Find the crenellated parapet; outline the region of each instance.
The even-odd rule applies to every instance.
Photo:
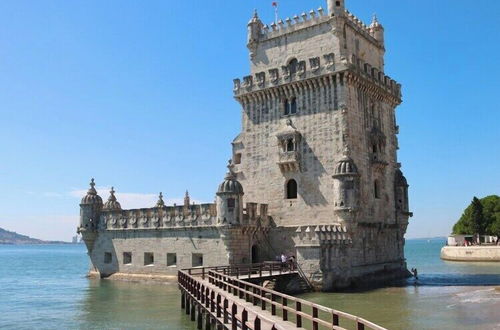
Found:
[[[380,100],[389,98],[396,105],[401,104],[401,85],[382,71],[352,54],[349,59],[341,58],[332,52],[321,56],[298,61],[295,73],[290,72],[289,65],[270,69],[266,72],[259,72],[254,75],[246,76],[242,79],[234,79],[234,85],[233,89],[235,97],[239,100],[252,99],[260,93],[288,96],[296,94],[299,89],[315,87],[321,87],[341,84],[344,78],[370,93]]]
[[[336,224],[332,225],[308,226],[297,227],[295,233],[298,245],[312,245],[310,246],[327,244],[336,245],[341,245],[352,244],[353,240],[352,238],[352,234],[347,227],[340,224]]]
[[[191,227],[212,226],[216,224],[216,204],[201,204],[197,205],[193,204],[188,206],[166,206],[150,208],[126,210],[114,211],[102,211],[100,221],[101,229],[107,230],[142,229],[163,229],[179,227]]]
[[[185,206],[166,206],[150,208],[123,210],[102,210],[100,217],[100,230],[152,230],[199,227],[208,227],[225,225],[217,223],[217,212],[215,203],[204,204]],[[241,225],[265,226],[269,225],[268,204],[247,203],[243,213],[243,221]]]
[[[347,61],[343,61],[336,64],[334,53],[329,53],[319,57],[315,57],[304,60],[299,60],[295,69],[291,71],[290,67],[285,65],[279,68],[272,68],[267,71],[259,72],[254,75],[245,76],[243,79],[233,79],[234,85],[233,90],[236,98],[242,96],[270,88],[283,86],[296,82],[305,82],[308,80],[320,77],[325,76],[341,69],[346,69]]]
[[[281,19],[268,25],[263,25],[261,32],[261,35],[259,39],[261,42],[280,37],[286,34],[293,33],[300,30],[308,28],[312,26],[324,23],[329,21],[330,17],[327,15],[321,6],[317,11],[313,10],[310,10],[309,13],[303,12],[302,14],[291,17],[293,18],[287,17],[284,21]]]

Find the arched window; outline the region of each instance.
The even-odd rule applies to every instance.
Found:
[[[374,183],[374,196],[376,199],[380,199],[380,185],[379,180],[375,180]]]
[[[295,114],[297,111],[297,103],[296,98],[292,98],[290,106],[290,114]]]
[[[285,99],[283,104],[284,108],[284,115],[289,115],[290,113],[290,104],[288,100],[286,99]]]
[[[297,182],[293,179],[292,179],[288,181],[286,187],[286,195],[287,199],[297,199]]]
[[[286,151],[288,152],[295,151],[295,145],[293,140],[292,139],[288,139],[290,140],[287,140]]]
[[[296,74],[298,65],[298,61],[295,58],[291,60],[288,65],[289,69],[290,76]]]

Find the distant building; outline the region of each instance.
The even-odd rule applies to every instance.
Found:
[[[450,246],[462,246],[474,244],[476,242],[476,238],[475,235],[463,235],[453,234],[455,235],[450,235],[447,240],[447,245]],[[498,241],[496,236],[486,235],[481,235],[480,238],[481,243],[488,244],[494,244]]]
[[[329,0],[327,13],[322,9],[264,26],[256,12],[248,24],[248,47],[250,55],[250,74],[242,79],[234,79],[234,94],[242,109],[242,132],[232,141],[233,153],[227,175],[217,190],[215,204],[192,205],[188,193],[183,205],[166,206],[161,193],[156,206],[148,209],[122,210],[112,190],[109,200],[103,204],[94,187],[94,181],[81,203],[81,222],[78,230],[84,238],[95,271],[104,277],[116,274],[174,275],[179,268],[263,262],[283,253],[295,256],[298,263],[313,283],[325,290],[348,286],[354,283],[399,278],[407,275],[404,253],[405,235],[409,219],[408,184],[400,168],[397,158],[399,128],[396,122],[396,108],[401,102],[401,85],[384,73],[384,29],[375,16],[369,26],[347,11],[343,0],[337,1]]]

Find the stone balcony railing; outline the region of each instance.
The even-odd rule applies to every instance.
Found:
[[[295,151],[290,151],[286,152],[280,152],[279,157],[278,164],[283,172],[300,171],[300,160],[301,158],[299,152]]]
[[[377,169],[384,169],[387,165],[388,167],[388,162],[386,161],[384,156],[378,153],[372,153],[370,156],[370,161],[372,165],[373,166]]]

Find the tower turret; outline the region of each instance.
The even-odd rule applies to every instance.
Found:
[[[405,177],[400,169],[395,170],[395,177],[394,181],[395,189],[396,208],[398,212],[403,214],[405,216],[409,216],[408,189],[409,186]]]
[[[384,29],[382,25],[380,24],[376,15],[374,15],[373,18],[372,22],[369,28],[370,28],[370,34],[378,41],[379,41],[382,46],[384,45]]]
[[[229,170],[225,177],[224,181],[220,184],[217,193],[217,220],[219,224],[230,224],[232,225],[241,224],[243,217],[243,196],[244,194],[243,187],[237,179],[233,169],[233,165],[231,161],[229,161],[228,169]]]
[[[348,215],[359,208],[359,173],[357,167],[354,162],[350,157],[350,153],[348,148],[345,149],[343,158],[338,161],[335,170],[334,178],[335,196],[334,207],[341,220],[347,221],[352,218]]]
[[[247,46],[250,52],[250,56],[252,60],[253,59],[255,55],[255,53],[257,49],[257,45],[259,41],[260,37],[262,33],[263,24],[258,15],[257,11],[255,9],[254,15],[248,24],[248,35]]]
[[[328,10],[329,15],[332,16],[338,16],[343,15],[343,14],[345,11],[345,0],[327,0]]]
[[[87,193],[82,199],[80,205],[80,224],[77,230],[78,233],[82,235],[82,237],[88,248],[89,252],[93,249],[93,245],[97,234],[99,217],[103,206],[103,202],[101,197],[97,193],[95,187],[95,183],[92,177],[90,184],[90,188]]]

